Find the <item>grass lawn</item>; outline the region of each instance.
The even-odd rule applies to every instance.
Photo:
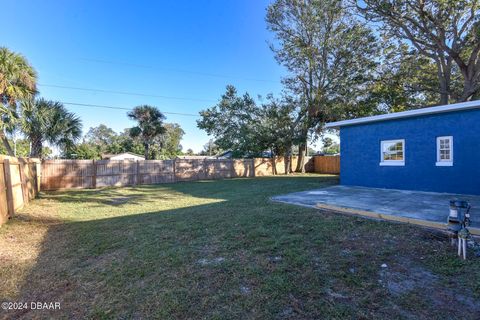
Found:
[[[313,209],[270,202],[269,196],[316,188],[337,183],[336,177],[315,175],[193,182],[164,185],[45,193],[0,229],[0,292],[2,301],[22,301],[61,302],[61,311],[0,311],[0,318],[73,318],[114,319],[121,318],[202,319],[290,319],[335,318],[476,319],[480,317],[480,258],[461,262],[445,237],[440,234],[413,226],[376,221],[319,211]]]

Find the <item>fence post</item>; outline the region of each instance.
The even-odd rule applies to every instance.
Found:
[[[141,183],[140,166],[139,160],[136,160],[136,176],[135,183],[136,181],[135,185],[140,185]]]
[[[207,177],[208,172],[206,162],[206,158],[202,160],[198,160],[201,161],[202,164],[200,168],[201,168],[200,170],[202,171],[203,175],[203,179],[202,179],[200,174],[196,176],[199,178],[197,180],[209,179]]]
[[[35,170],[36,192],[36,196],[41,190],[41,186],[42,170],[42,166],[41,159],[38,163],[36,160],[35,165]]]
[[[96,189],[97,172],[97,168],[95,160],[92,160],[92,166],[93,164],[92,172],[93,170],[92,175],[92,188],[95,189]]]
[[[172,165],[173,163],[173,181],[171,181],[175,183],[177,181],[176,176],[176,158],[177,160],[176,156],[173,160]]]
[[[13,190],[11,176],[10,163],[9,159],[4,159],[4,166],[5,184],[6,190],[7,202],[8,214],[11,218],[14,214],[13,192]]]
[[[35,162],[30,159],[29,160],[28,164],[30,169],[30,164],[34,164],[31,167],[31,176],[33,192],[33,197],[36,198],[38,194],[37,173],[37,167]]]
[[[25,170],[24,160],[20,158],[18,158],[19,173],[20,179],[20,184],[22,192],[23,203],[26,204],[29,202],[28,188],[26,178],[25,180],[25,175],[24,168]]]

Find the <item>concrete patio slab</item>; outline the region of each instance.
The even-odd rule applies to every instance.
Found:
[[[471,212],[471,218],[473,222],[470,228],[472,234],[480,235],[480,196],[399,190],[346,186],[338,185],[324,188],[272,197],[273,201],[336,211],[369,217],[415,224],[434,228],[445,229],[449,208],[449,199],[459,199],[469,201],[472,207]]]

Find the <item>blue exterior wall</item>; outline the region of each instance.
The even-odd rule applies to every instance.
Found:
[[[340,127],[341,151],[341,184],[371,187],[469,194],[480,194],[480,110],[474,110],[460,111],[362,124]],[[381,140],[393,140],[395,139],[405,139],[405,166],[380,166],[381,153],[380,148]],[[437,136],[453,136],[453,166],[436,166],[437,154],[436,140]]]

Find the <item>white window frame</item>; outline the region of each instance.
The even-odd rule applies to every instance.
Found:
[[[436,158],[437,156],[436,166],[453,166],[454,157],[453,148],[453,136],[440,136],[436,138]],[[450,160],[442,160],[440,156],[440,140],[442,140],[443,139],[449,139]]]
[[[405,139],[395,139],[393,140],[381,140],[380,143],[380,161],[379,165],[382,166],[405,166],[405,161],[406,157],[405,150]],[[383,157],[383,147],[385,143],[399,143],[397,142],[402,142],[402,146],[403,160],[384,160]]]

